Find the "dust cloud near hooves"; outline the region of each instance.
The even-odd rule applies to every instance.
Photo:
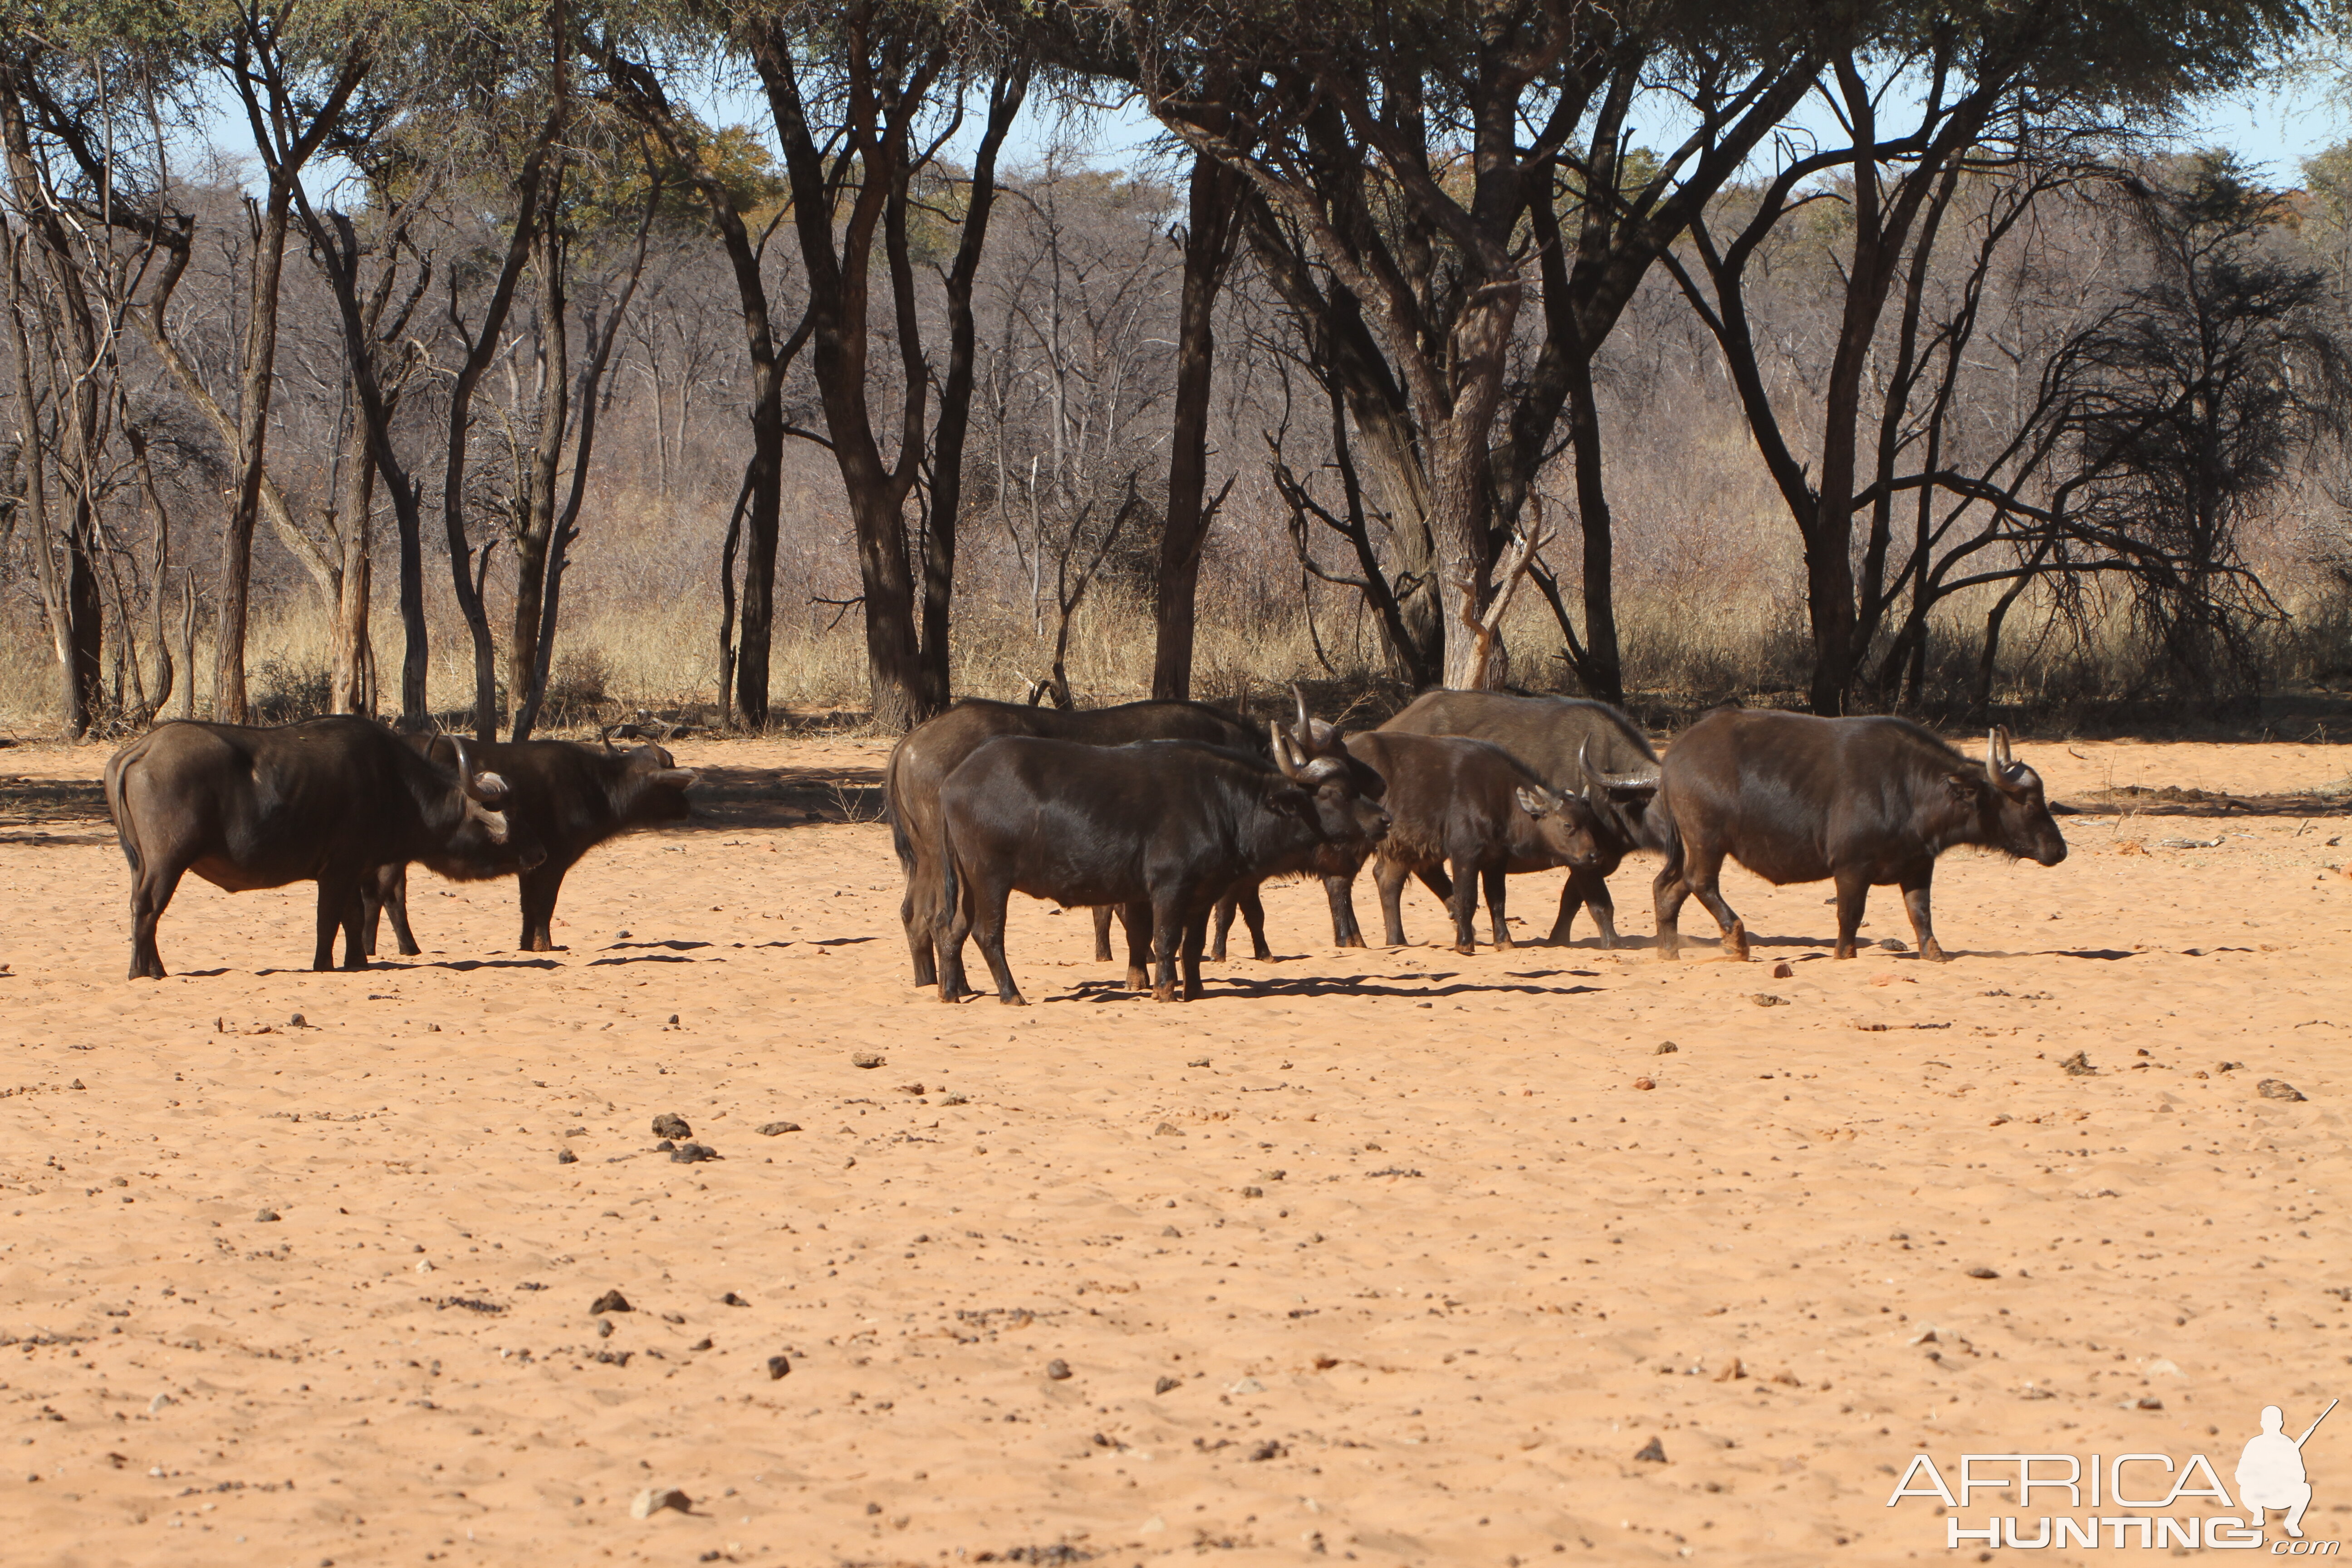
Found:
[[[909,983],[888,830],[838,807],[708,817],[604,846],[565,885],[551,954],[517,953],[514,886],[412,881],[420,958],[311,974],[311,889],[227,895],[190,877],[161,928],[168,981],[128,983],[127,872],[102,820],[0,823],[0,1496],[11,1564],[1259,1563],[1973,1563],[1932,1498],[1887,1499],[1918,1452],[1952,1477],[1962,1453],[2208,1455],[2225,1485],[2266,1404],[2284,1407],[2289,1435],[2347,1391],[2344,1096],[2352,1009],[2352,824],[2293,804],[2346,774],[2335,747],[2084,744],[2020,746],[2062,803],[2073,857],[2053,870],[1961,851],[1940,865],[1934,913],[1951,963],[1917,961],[1894,890],[1874,892],[1860,960],[1832,961],[1830,889],[1726,875],[1756,961],[1723,962],[1695,903],[1677,965],[1648,952],[1650,856],[1612,879],[1625,948],[1547,945],[1559,875],[1512,880],[1519,948],[1457,956],[1425,891],[1407,896],[1408,949],[1335,951],[1319,888],[1268,889],[1275,961],[1210,963],[1204,999],[1180,1006],[1123,993],[1083,916],[1016,899],[1008,948],[1030,1007],[944,1006]],[[680,765],[872,778],[878,744],[681,742]],[[2339,1413],[2306,1444],[2312,1542],[2352,1534],[2352,1420]],[[103,751],[15,749],[0,773],[94,778]],[[1979,1491],[1964,1522],[2068,1510]]]

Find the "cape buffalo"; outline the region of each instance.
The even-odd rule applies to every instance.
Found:
[[[1416,874],[1451,905],[1458,953],[1475,952],[1474,923],[1479,885],[1483,880],[1495,948],[1513,947],[1505,919],[1506,874],[1596,865],[1601,858],[1598,819],[1586,802],[1554,790],[1501,748],[1486,742],[1381,731],[1360,733],[1346,740],[1348,749],[1383,777],[1391,826],[1376,851],[1375,872],[1388,946],[1405,945],[1399,898],[1407,876]],[[1361,946],[1346,879],[1333,878],[1336,934],[1340,945]],[[1451,883],[1431,872],[1450,866]]]
[[[1705,716],[1673,744],[1667,755],[1661,801],[1673,837],[1654,886],[1659,956],[1677,956],[1679,908],[1694,892],[1718,921],[1729,956],[1749,956],[1745,927],[1718,891],[1719,870],[1726,855],[1776,885],[1835,879],[1839,931],[1834,956],[1851,959],[1870,886],[1900,885],[1922,958],[1946,960],[1930,926],[1930,884],[1937,858],[1945,848],[1969,844],[2053,867],[2068,854],[2034,771],[2011,758],[2007,731],[1992,730],[1980,764],[1918,725],[1894,717],[1822,718],[1779,711],[1724,710]]]
[[[1581,798],[1596,816],[1598,860],[1569,868],[1550,940],[1561,945],[1570,942],[1573,919],[1580,907],[1591,907],[1603,947],[1615,947],[1614,910],[1605,880],[1633,848],[1664,849],[1666,837],[1653,806],[1661,776],[1658,756],[1638,727],[1619,710],[1596,701],[1483,691],[1435,690],[1424,694],[1381,727],[1381,731],[1468,737],[1497,744],[1558,793]]]
[[[601,749],[559,740],[479,744],[473,750],[483,766],[495,770],[507,784],[512,807],[530,822],[546,852],[543,859],[527,868],[520,857],[493,858],[494,868],[471,871],[471,877],[519,876],[522,923],[519,951],[553,952],[551,921],[561,888],[568,870],[595,846],[631,828],[685,819],[691,810],[685,791],[696,782],[696,773],[677,768],[669,751],[650,742],[624,751],[612,747],[607,737]],[[420,952],[407,920],[405,864],[387,864],[372,874],[362,885],[365,952],[375,952],[379,916],[388,916],[401,954]],[[451,763],[456,742],[449,737],[412,739],[437,763]]]
[[[886,798],[894,842],[907,880],[901,913],[918,986],[935,984],[934,937],[941,913],[941,870],[933,855],[938,835],[938,789],[945,778],[980,746],[1000,736],[1029,736],[1110,747],[1150,740],[1193,742],[1265,756],[1265,736],[1247,721],[1215,707],[1192,701],[1150,700],[1091,710],[1068,710],[967,698],[908,732],[893,748],[886,773]],[[1307,716],[1302,697],[1291,742],[1310,755],[1326,755],[1338,742],[1334,727]],[[1264,957],[1263,916],[1253,891],[1244,906]],[[1108,914],[1097,919],[1097,957],[1108,959]]]
[[[268,729],[183,721],[163,724],[118,751],[104,770],[105,796],[131,872],[132,978],[164,976],[154,932],[184,872],[192,871],[228,891],[244,891],[311,879],[319,885],[314,970],[331,969],[335,929],[343,928],[345,969],[365,966],[359,889],[376,867],[415,859],[452,878],[488,875],[495,865],[536,865],[545,855],[525,816],[508,816],[509,788],[498,773],[477,771],[463,742],[454,748],[454,770],[434,763],[372,721],[343,715]]]
[[[1210,908],[1227,889],[1280,875],[1324,874],[1352,868],[1387,829],[1386,812],[1359,793],[1349,763],[1329,756],[1301,762],[1279,729],[1273,732],[1273,767],[1251,753],[1184,742],[1146,742],[1111,748],[1028,737],[998,737],[976,750],[940,787],[937,798],[945,910],[938,937],[940,996],[950,1002],[965,993],[961,948],[967,933],[976,937],[1003,1002],[1022,1003],[1003,951],[1008,895],[1016,890],[1062,905],[1123,905],[1129,933],[1129,986],[1140,988],[1145,942],[1156,963],[1155,994],[1174,1000],[1177,949],[1181,942],[1184,1000],[1199,994],[1199,960]]]

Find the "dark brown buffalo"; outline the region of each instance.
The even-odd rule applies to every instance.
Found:
[[[375,722],[346,715],[268,729],[180,721],[161,725],[117,752],[105,769],[105,795],[133,878],[131,977],[163,977],[155,929],[183,875],[189,870],[229,891],[243,891],[310,879],[318,884],[315,970],[331,969],[334,931],[343,929],[345,969],[365,966],[360,889],[377,867],[415,860],[455,879],[491,875],[493,865],[536,864],[544,855],[525,815],[508,816],[509,786],[495,773],[478,772],[465,745],[453,748],[453,767],[436,765]]]
[[[1618,709],[1589,700],[1481,691],[1435,690],[1424,694],[1380,728],[1381,732],[1459,736],[1499,745],[1556,792],[1581,799],[1595,816],[1599,858],[1589,865],[1570,867],[1549,941],[1568,944],[1578,909],[1590,906],[1605,948],[1617,945],[1612,903],[1605,879],[1634,848],[1663,849],[1665,837],[1652,807],[1660,779],[1658,756],[1638,727]]]
[[[557,741],[478,744],[474,754],[506,781],[513,808],[530,820],[546,854],[533,866],[509,855],[481,876],[518,875],[522,925],[518,948],[529,952],[552,952],[551,917],[566,874],[592,847],[629,829],[685,819],[691,811],[686,793],[698,775],[677,767],[669,751],[650,742],[621,752],[606,741],[600,748]],[[370,955],[376,951],[379,916],[388,916],[400,953],[415,955],[420,950],[407,921],[405,864],[388,864],[376,869],[362,887],[364,942]],[[449,737],[413,740],[436,763],[450,763],[456,742]]]
[[[1067,710],[966,698],[910,731],[893,747],[886,773],[886,798],[893,839],[907,881],[901,913],[918,986],[936,984],[935,935],[942,912],[941,869],[936,859],[939,785],[982,743],[1001,736],[1018,735],[1102,745],[1121,745],[1146,740],[1185,741],[1264,754],[1266,736],[1244,720],[1207,704],[1187,701],[1141,701],[1100,709]],[[1294,742],[1314,750],[1316,740],[1331,735],[1330,726],[1306,720],[1302,702],[1301,720],[1317,733],[1294,732]],[[1108,959],[1107,911],[1097,919],[1097,956]]]
[[[1174,1000],[1180,944],[1184,1000],[1199,994],[1199,963],[1210,908],[1230,888],[1283,875],[1328,874],[1353,867],[1387,829],[1386,813],[1357,789],[1354,767],[1339,757],[1301,761],[1277,729],[1271,767],[1254,753],[1178,742],[1144,742],[1113,748],[1030,737],[999,737],[976,749],[938,789],[939,856],[946,908],[938,939],[940,995],[951,1002],[966,993],[961,952],[967,933],[977,939],[1003,1002],[1023,1002],[1003,954],[1004,918],[1009,895],[1015,890],[1065,905],[1121,905],[1129,931],[1129,988],[1141,988],[1146,943],[1156,964],[1155,994]]]
[[[1451,905],[1458,952],[1475,952],[1474,924],[1479,886],[1483,880],[1495,948],[1511,948],[1504,905],[1507,875],[1599,863],[1597,816],[1584,801],[1555,791],[1500,747],[1482,741],[1373,731],[1348,737],[1347,749],[1383,777],[1391,827],[1378,847],[1374,868],[1388,946],[1405,945],[1399,898],[1407,877],[1416,874]],[[1330,878],[1336,933],[1341,946],[1362,946],[1349,891],[1352,879]]]
[[[1776,885],[1834,879],[1838,916],[1837,958],[1852,958],[1870,886],[1901,886],[1922,958],[1945,960],[1930,926],[1930,884],[1937,856],[1953,846],[1975,846],[2053,867],[2068,854],[2034,771],[2011,758],[2007,731],[1993,730],[1981,764],[1916,723],[1885,717],[1832,719],[1767,710],[1724,710],[1704,717],[1672,745],[1667,756],[1660,804],[1673,837],[1654,889],[1660,957],[1677,956],[1678,914],[1685,897],[1695,893],[1719,922],[1728,955],[1744,960],[1749,953],[1745,927],[1718,891],[1719,868],[1727,856]]]

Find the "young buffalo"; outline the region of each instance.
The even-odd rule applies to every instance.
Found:
[[[1499,746],[1481,741],[1377,730],[1348,737],[1347,749],[1384,778],[1391,826],[1378,847],[1375,872],[1388,946],[1405,944],[1399,899],[1407,876],[1416,875],[1452,908],[1457,952],[1475,952],[1474,924],[1479,885],[1483,880],[1495,947],[1512,948],[1504,909],[1507,875],[1561,868],[1592,868],[1602,858],[1594,813],[1584,801],[1555,792]],[[1342,945],[1361,945],[1352,907],[1343,882],[1332,900]]]

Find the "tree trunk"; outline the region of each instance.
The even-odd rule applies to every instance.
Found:
[[[556,488],[571,408],[566,274],[568,258],[562,238],[550,227],[540,236],[541,338],[539,436],[530,468],[530,482],[521,521],[513,539],[516,560],[515,594],[508,658],[509,725],[518,740],[525,737],[538,708],[536,670],[550,551],[557,505]]]
[[[237,476],[224,529],[217,601],[213,713],[216,721],[241,725],[248,721],[244,650],[249,613],[251,545],[259,511],[270,401],[275,383],[275,353],[282,268],[291,195],[282,180],[274,180],[259,208],[247,203],[254,249],[241,372],[236,448]]]
[[[1212,510],[1206,504],[1208,433],[1212,408],[1214,310],[1223,274],[1232,254],[1241,176],[1207,152],[1196,152],[1190,183],[1168,488],[1155,608],[1156,632],[1152,695],[1160,700],[1189,699],[1194,643],[1198,574]]]
[[[372,511],[375,473],[371,441],[354,394],[345,389],[347,422],[336,531],[340,545],[330,698],[331,711],[365,715],[373,711],[373,653],[369,625],[372,587]]]

